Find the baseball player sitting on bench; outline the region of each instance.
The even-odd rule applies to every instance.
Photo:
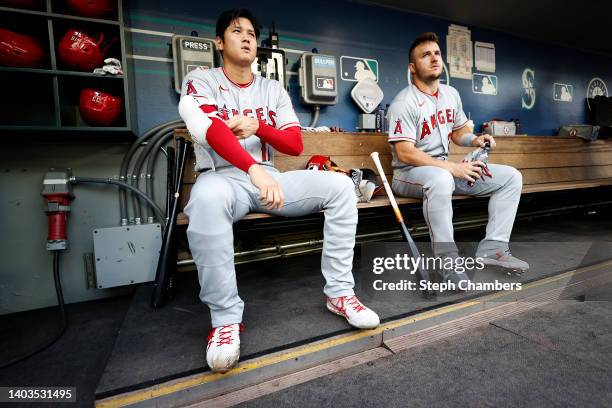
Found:
[[[199,297],[210,309],[213,328],[209,335],[206,360],[211,370],[223,372],[235,365],[239,358],[244,303],[238,294],[234,263],[232,224],[251,211],[294,217],[324,210],[325,218],[321,269],[326,281],[324,292],[327,297],[326,305],[331,312],[345,317],[352,326],[365,329],[379,326],[379,316],[355,298],[352,269],[357,219],[356,197],[352,180],[344,174],[303,170],[281,173],[273,167],[274,150],[296,156],[302,152],[301,128],[287,92],[278,81],[266,79],[252,73],[251,66],[256,57],[259,27],[253,15],[246,9],[224,11],[217,20],[215,44],[223,57],[223,68],[193,70],[183,80],[179,111],[193,139],[196,158],[196,169],[201,172],[194,185],[185,212],[190,220],[187,232],[190,248],[197,267],[201,289]]]
[[[437,34],[428,32],[418,36],[411,45],[409,55],[409,66],[412,82],[395,97],[389,109],[389,142],[391,146],[394,172],[392,187],[395,193],[401,196],[422,198],[424,217],[428,225],[435,256],[459,258],[453,235],[451,195],[456,194],[476,196],[491,194],[488,206],[489,217],[485,237],[479,244],[476,255],[483,258],[484,265],[500,267],[520,274],[530,268],[527,263],[511,255],[508,244],[522,190],[522,174],[511,166],[488,164],[491,177],[482,177],[485,164],[479,161],[454,163],[448,160],[449,141],[461,146],[483,147],[487,142],[495,148],[495,139],[489,135],[476,136],[472,133],[457,90],[438,81],[442,70],[442,59]],[[456,283],[470,278],[465,274],[448,269],[442,271],[442,279]]]

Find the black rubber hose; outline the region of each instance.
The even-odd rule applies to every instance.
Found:
[[[51,340],[43,346],[28,354],[14,359],[5,363],[0,364],[0,370],[9,367],[27,359],[47,349],[57,342],[64,334],[68,326],[68,322],[65,309],[65,305],[61,286],[60,275],[60,255],[59,251],[53,251],[53,273],[55,284],[56,293],[60,314],[60,328],[58,334]]]
[[[119,174],[120,180],[126,180],[128,167],[133,155],[143,142],[147,140],[157,132],[168,126],[176,126],[184,122],[180,119],[177,119],[160,124],[149,130],[133,142],[128,151],[123,157]],[[124,190],[119,190],[120,208],[120,213],[121,221],[126,220],[128,216],[127,211],[127,198]]]
[[[139,185],[141,171],[145,161],[156,147],[160,141],[166,142],[173,134],[173,129],[163,133],[159,133],[153,136],[149,141],[146,147],[141,152],[132,169],[132,178],[130,184],[141,191]],[[140,201],[137,196],[133,195],[132,198],[132,205],[134,218],[142,220]],[[152,200],[154,198],[147,194]]]
[[[140,190],[126,183],[117,180],[106,178],[78,177],[72,177],[71,180],[72,183],[94,183],[111,184],[116,185],[129,190],[137,194],[141,197],[152,207],[156,214],[163,228],[165,228],[166,223],[165,222],[164,214],[160,207],[156,203]]]

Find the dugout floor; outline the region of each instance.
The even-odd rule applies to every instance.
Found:
[[[30,360],[0,372],[0,385],[75,385],[79,387],[78,398],[85,406],[93,403],[95,394],[99,398],[145,387],[171,379],[204,371],[204,344],[210,325],[208,312],[197,300],[198,285],[196,273],[182,273],[176,299],[163,309],[153,310],[148,307],[150,288],[141,285],[132,296],[72,305],[68,308],[72,323],[66,334],[56,345]],[[323,280],[319,272],[319,254],[281,261],[255,263],[238,267],[239,289],[246,304],[244,320],[246,330],[242,337],[242,360],[351,331],[346,322],[326,310],[322,292]],[[521,279],[528,281],[611,258],[612,217],[573,215],[519,223],[515,226],[513,252],[531,263],[531,273]],[[0,358],[4,360],[33,348],[54,332],[56,323],[55,311],[51,308],[0,317]],[[467,295],[442,295],[431,301],[425,300],[417,293],[404,292],[383,298],[361,296],[363,301],[376,310],[384,321],[460,300]],[[456,240],[473,241],[479,239],[483,230],[459,233]]]

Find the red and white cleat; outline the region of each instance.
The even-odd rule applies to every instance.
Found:
[[[211,370],[215,372],[226,372],[238,363],[240,352],[240,333],[244,328],[242,323],[225,325],[213,328],[208,337],[208,341],[206,353],[206,361]]]
[[[327,309],[333,313],[345,317],[350,325],[362,329],[372,329],[377,327],[380,323],[379,316],[373,311],[365,306],[353,295],[351,296],[345,296],[334,298],[327,298]]]

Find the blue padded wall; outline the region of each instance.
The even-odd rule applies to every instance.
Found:
[[[450,84],[459,90],[466,111],[477,125],[493,118],[519,118],[525,133],[536,135],[553,135],[561,124],[588,122],[585,100],[588,83],[594,77],[601,77],[607,84],[612,84],[612,58],[597,55],[470,26],[473,41],[493,42],[496,48],[496,75],[498,79],[498,95],[473,94],[471,80],[451,78]],[[385,94],[384,103],[389,103],[400,89],[406,85],[407,51],[414,37],[424,31],[434,31],[440,36],[442,52],[446,55],[446,35],[450,21],[378,7],[337,0],[312,0],[304,3],[254,0],[246,4],[258,17],[264,28],[262,37],[267,36],[267,27],[274,21],[280,36],[281,48],[299,51],[309,51],[315,47],[320,53],[376,59],[379,65],[380,78],[379,83]],[[172,88],[172,62],[146,60],[141,57],[171,58],[169,46],[170,38],[160,35],[132,32],[136,94],[138,126],[141,132],[160,122],[176,118],[177,97]],[[215,3],[190,0],[169,2],[157,0],[132,0],[127,3],[127,25],[132,29],[154,31],[159,33],[192,34],[208,38],[214,37],[214,26],[217,15],[225,9],[246,5],[231,1]],[[348,130],[355,130],[359,111],[349,94],[354,82],[339,81],[339,104],[322,108],[319,125],[336,125]],[[532,110],[521,109],[522,73],[526,67],[535,70],[536,103]],[[294,74],[289,81],[289,91],[302,125],[309,125],[311,117],[309,108],[299,104],[297,78]],[[572,103],[553,101],[553,86],[554,82],[574,85],[574,95]],[[289,51],[290,69],[294,69],[299,53]]]

